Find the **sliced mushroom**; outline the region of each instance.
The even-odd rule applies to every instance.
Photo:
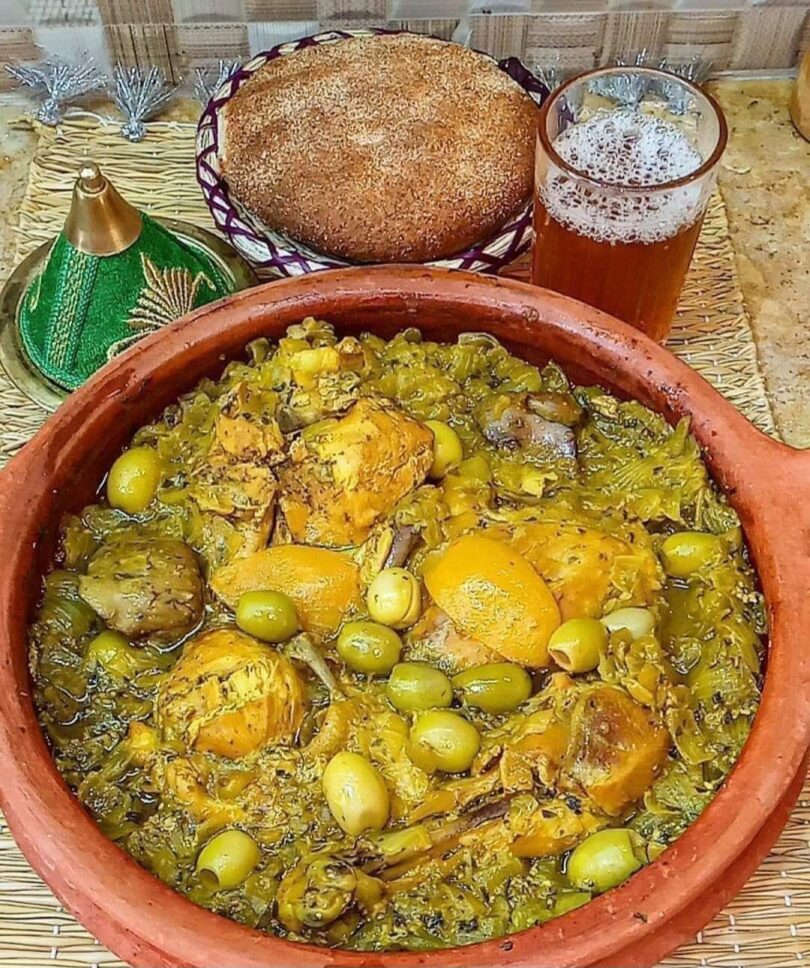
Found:
[[[568,427],[575,427],[580,423],[583,413],[582,409],[571,394],[554,391],[530,393],[526,394],[526,406],[533,413],[551,422],[562,424]]]
[[[412,525],[399,525],[395,530],[390,548],[384,563],[384,568],[399,567],[404,565],[418,540],[419,534],[418,529]]]
[[[564,394],[544,394],[503,395],[479,414],[479,423],[486,439],[495,446],[516,449],[538,449],[550,451],[556,457],[576,458],[576,439],[572,426],[558,419],[550,419],[542,414],[553,413],[568,420],[578,419],[575,400],[569,403]]]

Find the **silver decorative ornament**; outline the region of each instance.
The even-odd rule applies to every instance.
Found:
[[[161,110],[171,98],[175,90],[167,81],[162,71],[153,65],[146,72],[136,67],[127,67],[119,64],[114,67],[112,82],[109,88],[109,95],[126,119],[121,128],[121,135],[132,142],[140,142],[146,134],[146,126],[144,122]]]
[[[196,98],[201,104],[206,105],[221,85],[231,77],[241,66],[239,61],[231,61],[219,60],[216,64],[195,68],[194,74],[193,91]]]
[[[661,69],[691,83],[700,86],[708,79],[712,66],[710,61],[695,56],[685,61],[679,62],[662,61]],[[689,92],[680,85],[663,82],[662,87],[662,93],[672,113],[679,115],[686,114],[693,102],[693,98]]]
[[[637,107],[649,92],[662,98],[671,112],[679,115],[686,114],[694,98],[681,85],[663,80],[652,83],[647,75],[632,73],[632,68],[653,68],[700,86],[708,78],[712,66],[710,62],[696,56],[680,62],[670,62],[666,57],[652,53],[646,47],[636,53],[615,59],[615,66],[628,68],[628,74],[598,78],[589,85],[592,92],[611,99],[628,108]]]
[[[638,67],[661,68],[661,58],[654,62],[650,53],[646,47],[632,55],[624,57],[620,56],[615,59],[615,66],[629,68],[627,73],[594,79],[590,85],[590,91],[617,102],[626,107],[635,107],[640,103],[648,89],[648,78],[641,74],[632,74],[632,67]]]
[[[532,65],[532,71],[537,78],[545,85],[550,93],[562,85],[571,71],[562,65],[559,52],[553,52],[548,58],[541,61],[535,61]]]
[[[21,84],[32,89],[36,93],[47,95],[35,114],[38,121],[50,126],[56,126],[63,117],[62,107],[69,101],[95,90],[103,89],[105,77],[88,53],[79,64],[59,58],[51,58],[32,64],[6,65],[6,71]]]
[[[712,62],[696,55],[684,61],[676,62],[665,59],[663,68],[681,78],[689,81],[698,86],[703,84],[709,77],[712,67]]]

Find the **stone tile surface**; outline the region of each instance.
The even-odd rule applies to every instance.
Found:
[[[732,243],[735,251],[741,286],[752,323],[763,372],[779,432],[785,441],[797,447],[810,447],[810,144],[794,129],[788,113],[789,81],[752,80],[715,83],[714,90],[727,115],[730,133],[728,148],[721,165],[720,182],[728,213]]]

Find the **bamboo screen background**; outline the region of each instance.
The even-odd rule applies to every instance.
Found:
[[[711,62],[715,70],[768,70],[792,67],[805,49],[810,49],[810,3],[805,0],[492,0],[201,0],[0,0],[0,90],[13,88],[14,81],[1,69],[4,62],[36,60],[45,51],[73,57],[89,51],[103,68],[116,61],[142,66],[158,64],[175,84],[190,76],[194,68],[221,58],[239,60],[284,41],[334,27],[381,25],[458,39],[500,57],[516,54],[533,68],[558,57],[561,66],[584,70],[644,48],[675,60],[698,56]]]

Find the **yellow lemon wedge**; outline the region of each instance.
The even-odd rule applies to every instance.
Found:
[[[210,585],[216,595],[232,608],[236,608],[239,598],[246,592],[264,590],[283,592],[294,603],[304,629],[317,635],[328,636],[337,630],[351,606],[358,603],[360,590],[359,569],[353,561],[337,551],[304,545],[279,545],[260,550],[243,558],[236,559],[216,570],[210,580]]]
[[[470,533],[453,542],[442,557],[424,575],[426,586],[436,604],[446,612],[459,630],[482,643],[508,660],[530,667],[543,667],[549,665],[548,640],[561,621],[559,609],[546,583],[529,563],[506,544],[479,533]]]

